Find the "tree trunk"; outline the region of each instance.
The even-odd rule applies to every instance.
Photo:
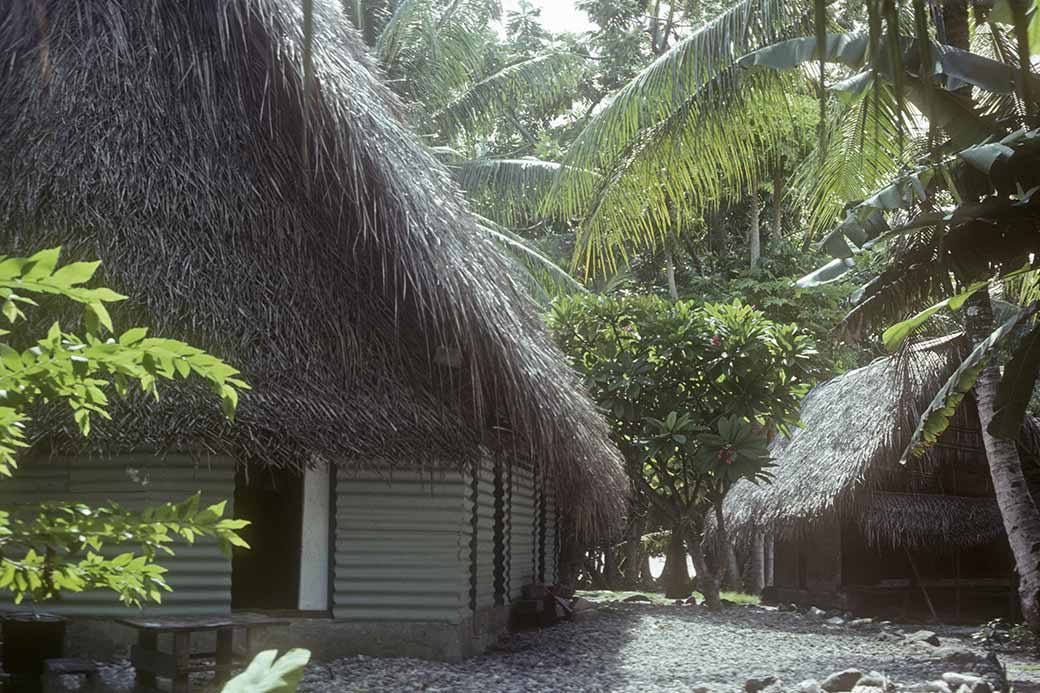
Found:
[[[742,584],[740,566],[735,549],[732,542],[727,540],[724,547],[723,557],[725,561],[726,571],[725,570],[726,578],[725,585],[728,590],[740,592],[742,588]]]
[[[710,571],[704,553],[702,540],[691,536],[689,540],[689,551],[698,578],[697,582],[706,604],[710,610],[718,610],[722,609],[718,577]]]
[[[609,545],[604,548],[603,579],[609,589],[615,589],[619,587],[622,581],[617,559],[617,548]]]
[[[584,563],[584,572],[588,575],[591,585],[594,589],[601,590],[609,589],[609,587],[598,569],[597,565],[591,557],[586,556]]]
[[[560,584],[570,588],[576,588],[578,576],[582,568],[584,560],[584,555],[580,545],[572,531],[564,530],[561,534],[561,544],[559,570],[559,578]]]
[[[629,588],[637,587],[640,580],[640,559],[642,551],[642,536],[644,524],[643,518],[630,518],[626,530],[626,539],[624,547],[624,563],[623,574],[625,586]]]
[[[998,367],[990,365],[981,372],[975,386],[975,394],[984,445],[997,501],[1019,575],[1019,592],[1024,620],[1034,633],[1040,633],[1040,512],[1028,490],[1016,442],[991,435],[987,430],[993,416],[1001,375]],[[967,310],[968,333],[973,346],[987,337],[994,327],[989,296],[984,290],[969,299]]]
[[[705,213],[705,223],[707,227],[709,245],[712,251],[719,256],[724,256],[727,249],[728,243],[726,228],[723,222],[723,213],[720,211]]]
[[[773,170],[772,219],[770,232],[772,237],[777,240],[782,239],[782,203],[784,187],[783,169],[781,164],[777,164]]]
[[[774,538],[772,534],[767,534],[765,542],[765,573],[764,586],[767,587],[774,585],[774,569],[775,547]]]
[[[752,186],[750,193],[750,213],[749,234],[750,256],[750,269],[754,270],[757,266],[761,256],[761,248],[760,207],[757,192],[757,186]]]
[[[756,531],[754,535],[751,550],[750,571],[749,588],[752,594],[760,595],[765,586],[765,579],[766,575],[765,564],[765,534],[761,531]]]
[[[679,300],[679,296],[675,276],[675,269],[674,260],[671,248],[666,246],[664,251],[665,255],[667,284],[671,300],[674,302]]]
[[[640,558],[640,576],[639,585],[652,585],[655,579],[652,574],[649,553],[645,551],[641,551]]]
[[[939,4],[942,18],[942,26],[945,32],[945,37],[940,37],[940,41],[949,45],[966,50],[970,49],[970,32],[968,18],[968,10],[969,0],[944,0]]]
[[[687,546],[689,555],[694,568],[695,580],[697,582],[706,577],[710,576],[710,572],[704,555],[702,543],[703,539],[692,531],[687,534]]]
[[[663,575],[665,579],[665,597],[671,599],[684,599],[690,595],[690,580],[687,568],[683,531],[681,527],[676,527],[671,531],[665,568]]]

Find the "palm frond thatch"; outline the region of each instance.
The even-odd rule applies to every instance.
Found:
[[[759,487],[742,483],[733,488],[725,501],[734,523],[742,525],[750,521],[763,525],[785,524],[817,518],[849,498],[870,476],[876,465],[899,459],[918,419],[909,411],[905,421],[898,421],[898,412],[907,402],[922,410],[957,364],[958,350],[945,342],[935,348],[921,349],[914,359],[901,363],[894,357],[879,358],[867,366],[846,373],[815,388],[803,400],[801,411],[802,428],[790,438],[778,437],[770,451],[777,465],[775,482]]]
[[[304,108],[302,12],[291,0],[139,0],[128,4],[93,0],[13,0],[0,6],[0,224],[8,253],[61,244],[69,255],[103,260],[106,283],[135,298],[118,311],[117,321],[152,325],[158,333],[187,338],[238,366],[256,390],[242,398],[237,424],[228,426],[206,396],[171,389],[158,404],[126,406],[93,437],[106,449],[207,449],[248,461],[301,466],[320,460],[356,465],[466,465],[490,447],[548,467],[579,526],[589,529],[615,515],[626,484],[622,464],[603,421],[545,335],[542,321],[516,280],[511,263],[465,208],[446,171],[400,122],[398,102],[374,71],[334,0],[314,0],[314,92]],[[43,434],[53,439],[68,422],[53,417]]]
[[[858,523],[869,545],[898,548],[949,547],[964,547],[990,544],[1003,538],[1005,533],[1003,521],[994,497],[970,497],[943,495],[903,493],[877,493],[864,500],[857,509]]]

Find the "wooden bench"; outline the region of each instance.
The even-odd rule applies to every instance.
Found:
[[[137,630],[138,642],[131,650],[131,660],[135,670],[137,691],[157,691],[157,676],[171,679],[173,693],[187,693],[191,691],[190,674],[214,671],[217,685],[227,682],[231,675],[233,666],[233,638],[235,629],[245,631],[247,652],[251,652],[251,636],[253,630],[275,626],[287,626],[290,621],[255,615],[233,615],[223,617],[133,619],[119,619],[115,622]],[[216,652],[193,655],[191,645],[192,633],[216,632]],[[172,634],[173,653],[161,651],[159,647],[159,635]],[[211,657],[216,661],[212,664],[200,660],[204,657]]]

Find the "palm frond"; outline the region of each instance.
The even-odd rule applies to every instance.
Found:
[[[493,128],[497,117],[504,113],[522,112],[535,115],[543,115],[577,90],[581,59],[571,53],[550,53],[514,63],[477,82],[446,104],[432,116],[432,121],[443,135],[463,131],[471,134]]]
[[[500,14],[499,0],[401,0],[383,29],[376,43],[375,50],[378,60],[386,71],[395,90],[410,102],[423,104],[425,108],[439,109],[474,82],[483,66],[488,42],[489,23]]]
[[[911,139],[909,146],[899,147],[898,132],[912,129],[911,117],[904,110],[901,114],[892,87],[868,74],[868,86],[857,97],[843,105],[831,130],[825,136],[826,145],[821,159],[815,155],[807,158],[796,168],[789,192],[806,214],[806,242],[821,237],[833,228],[848,202],[862,199],[881,187],[921,153],[920,139]]]
[[[739,58],[762,46],[773,43],[805,29],[811,3],[800,0],[743,0],[662,55],[617,93],[606,107],[588,124],[572,148],[573,163],[586,168],[591,163],[609,162],[641,131],[658,123],[683,106],[689,96],[710,86],[716,90],[734,86],[734,80],[719,78],[731,69]]]
[[[616,159],[583,206],[588,209],[579,231],[574,267],[584,267],[586,274],[617,271],[617,257],[627,259],[630,247],[653,247],[675,227],[698,217],[703,210],[715,208],[721,201],[753,184],[766,152],[793,133],[794,122],[789,113],[787,96],[795,79],[788,74],[761,72],[747,75],[733,90],[711,90],[696,92],[668,117],[640,133]]]
[[[507,226],[518,226],[529,223],[535,218],[549,216],[544,212],[546,199],[562,171],[568,169],[567,165],[532,158],[510,159],[481,158],[457,162],[450,167],[455,179],[471,201],[483,210],[484,214]],[[600,177],[592,171],[570,171],[571,175],[588,177],[593,182]]]
[[[478,216],[481,231],[507,251],[518,260],[520,269],[519,278],[525,286],[546,303],[554,295],[580,293],[588,293],[587,289],[567,272],[544,254],[530,241],[487,218]]]
[[[739,185],[748,181],[761,154],[748,145],[757,138],[760,143],[772,140],[781,124],[760,117],[762,107],[779,114],[776,87],[784,78],[750,76],[736,61],[760,47],[811,30],[812,1],[806,0],[742,0],[668,51],[630,82],[589,122],[564,159],[572,170],[605,170],[605,176],[599,182],[563,171],[551,195],[553,212],[567,218],[585,218],[574,265],[584,265],[586,272],[613,269],[628,244],[652,245],[672,221],[697,214],[698,206],[719,203],[720,179]]]

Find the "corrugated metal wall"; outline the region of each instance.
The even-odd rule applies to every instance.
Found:
[[[536,524],[534,479],[532,470],[515,463],[512,470],[511,516],[509,525],[510,535],[509,595],[513,600],[520,597],[523,586],[532,583],[535,577],[536,539],[535,530]]]
[[[494,527],[495,503],[494,495],[495,491],[494,466],[492,461],[484,459],[478,468],[477,520],[477,554],[476,561],[477,569],[476,580],[477,594],[476,605],[478,609],[494,606],[495,600],[494,571],[495,545]]]
[[[557,521],[558,515],[558,498],[552,479],[547,479],[545,486],[546,509],[545,518],[545,581],[549,584],[556,584],[559,578],[558,571],[559,544],[558,525]]]
[[[459,623],[468,615],[470,590],[470,545],[472,534],[471,487],[468,479],[459,473],[394,472],[392,478],[373,472],[356,473],[337,469],[335,531],[335,569],[333,610],[334,618],[359,621],[433,621]]]
[[[106,458],[59,458],[22,464],[13,478],[0,482],[0,507],[9,508],[21,503],[51,500],[70,500],[97,506],[110,499],[134,511],[168,501],[180,501],[201,490],[203,505],[228,500],[226,514],[231,515],[234,490],[234,462],[226,458],[194,458],[184,455],[170,455],[163,458],[145,455]],[[47,611],[76,616],[131,616],[137,613],[168,616],[224,614],[230,612],[231,560],[222,554],[213,540],[201,539],[193,545],[179,543],[173,546],[175,556],[161,558],[160,563],[168,569],[166,577],[174,592],[164,594],[162,605],[145,607],[143,612],[130,611],[108,591],[68,594],[62,603],[47,603]],[[105,552],[114,555],[129,549],[112,547]]]

